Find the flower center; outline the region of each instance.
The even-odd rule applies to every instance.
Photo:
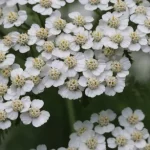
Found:
[[[107,86],[111,88],[116,86],[117,82],[117,81],[116,77],[108,77],[106,80],[106,82]]]
[[[9,12],[7,18],[8,22],[13,23],[16,21],[17,21],[18,17],[18,14],[15,12]]]
[[[141,14],[146,15],[146,8],[143,6],[138,6],[135,10],[136,15],[137,14]]]
[[[0,83],[0,96],[2,96],[6,93],[8,88],[6,84],[4,84]]]
[[[150,144],[147,144],[144,149],[145,150],[150,150]]]
[[[108,116],[100,116],[98,121],[101,126],[107,126],[108,125],[110,121]]]
[[[40,5],[45,8],[47,8],[51,7],[52,3],[52,1],[50,0],[40,0]]]
[[[23,110],[24,106],[22,101],[20,100],[14,100],[12,103],[12,107],[14,111],[18,112],[19,110],[19,112]]]
[[[48,30],[44,28],[40,28],[37,32],[36,35],[38,38],[43,39],[47,39],[48,35]]]
[[[4,37],[3,41],[4,45],[9,47],[12,46],[13,42],[12,43],[12,38],[8,35]]]
[[[111,68],[113,72],[121,72],[122,68],[121,63],[117,61],[113,61],[111,65]]]
[[[84,35],[82,34],[78,34],[77,33],[76,38],[75,40],[78,45],[84,45],[86,43],[87,39],[88,38]]]
[[[33,61],[33,65],[36,69],[41,70],[42,68],[45,64],[44,60],[40,58],[35,58]]]
[[[131,136],[133,141],[136,142],[140,141],[143,137],[143,134],[139,131],[135,131]]]
[[[20,75],[17,75],[16,77],[12,79],[12,83],[16,86],[21,87],[25,84],[25,77]]]
[[[73,56],[70,56],[66,57],[64,61],[65,63],[68,67],[70,69],[76,66],[77,65],[77,61]]]
[[[97,31],[93,31],[92,36],[93,37],[95,42],[98,42],[102,39],[103,35],[101,32]]]
[[[77,135],[80,136],[86,131],[87,131],[87,128],[85,127],[80,128],[77,132]]]
[[[115,53],[115,49],[109,48],[110,47],[105,47],[103,51],[103,52],[106,57],[110,57],[114,55]]]
[[[41,79],[39,76],[31,76],[31,79],[35,85],[38,85],[40,83]]]
[[[62,40],[60,41],[58,46],[60,50],[65,51],[67,51],[69,48],[69,41],[68,41],[64,39],[65,40]]]
[[[18,42],[20,45],[24,45],[27,44],[28,40],[29,42],[29,36],[25,33],[21,34],[19,36]]]
[[[86,65],[89,70],[96,70],[98,67],[98,61],[96,59],[90,58],[92,59],[86,60]]]
[[[7,78],[11,76],[10,75],[12,70],[9,66],[8,68],[5,68],[1,70],[1,74],[5,77]]]
[[[120,147],[122,147],[126,145],[127,144],[127,140],[124,136],[120,136],[116,138],[116,144]]]
[[[132,125],[136,125],[138,123],[139,119],[139,117],[137,115],[133,114],[127,118],[127,121]]]
[[[74,79],[70,79],[67,83],[67,86],[70,91],[76,91],[77,90],[79,85],[78,80]]]
[[[150,29],[150,19],[147,19],[147,21],[146,19],[144,23],[147,28]]]
[[[118,28],[119,24],[119,19],[116,17],[114,16],[108,20],[108,26],[110,26],[112,28]]]
[[[138,43],[140,39],[140,38],[137,32],[132,32],[130,35],[131,38],[133,43]]]
[[[4,61],[6,57],[5,58],[5,53],[4,52],[0,52],[0,62],[3,62]]]
[[[92,150],[96,149],[96,148],[98,144],[98,143],[97,139],[93,137],[93,138],[88,139],[85,144],[86,144],[88,148]]]
[[[60,77],[61,73],[58,69],[54,68],[52,68],[49,73],[49,77],[53,80],[58,80]]]
[[[0,122],[2,122],[6,120],[7,118],[7,114],[4,110],[0,110]]]
[[[114,10],[118,12],[121,12],[125,11],[127,6],[126,3],[121,0],[118,0],[116,4],[114,6]]]
[[[90,89],[93,90],[97,89],[99,86],[100,82],[95,78],[88,78],[87,84]]]
[[[123,36],[122,35],[118,33],[118,34],[115,35],[111,37],[111,40],[116,43],[119,44],[123,41]]]
[[[29,112],[30,117],[35,118],[39,117],[41,113],[40,109],[38,108],[31,108],[30,107]]]
[[[51,53],[55,47],[53,42],[49,41],[46,41],[43,45],[44,52],[45,51],[49,53]]]
[[[100,0],[89,0],[90,4],[92,5],[96,5],[100,3]]]
[[[54,23],[55,28],[58,30],[63,30],[64,29],[66,25],[66,21],[63,19],[60,18],[56,19],[56,21]]]
[[[78,26],[84,26],[86,22],[84,16],[78,15],[80,16],[75,17],[73,21],[74,24]]]

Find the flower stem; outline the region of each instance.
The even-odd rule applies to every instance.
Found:
[[[76,120],[75,116],[75,112],[73,102],[72,100],[66,100],[66,105],[68,114],[68,118],[69,122],[70,130],[72,133],[74,131],[73,124],[74,124]]]

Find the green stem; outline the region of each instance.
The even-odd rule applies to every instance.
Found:
[[[74,124],[76,120],[75,116],[75,112],[73,104],[73,101],[71,100],[66,100],[66,105],[68,113],[68,118],[70,127],[70,131],[73,132],[74,131],[73,124]]]

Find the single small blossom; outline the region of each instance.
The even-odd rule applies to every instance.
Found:
[[[96,125],[94,130],[95,130],[96,133],[103,135],[105,133],[109,133],[113,131],[115,127],[114,124],[110,123],[115,120],[116,116],[116,115],[112,110],[108,109],[109,110],[102,111],[98,114],[94,113],[96,114],[92,114],[91,118],[91,122],[94,123],[98,123],[98,125]]]
[[[43,108],[44,102],[41,100],[36,99],[31,102],[31,106],[28,111],[29,112],[25,112],[20,115],[20,117],[21,121],[25,124],[30,124],[31,122],[34,127],[39,127],[47,122],[50,116],[49,112],[45,111],[46,110],[41,110],[42,106]]]

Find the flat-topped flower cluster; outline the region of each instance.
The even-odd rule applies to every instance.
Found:
[[[83,122],[82,121],[78,121],[74,123],[74,128],[75,132],[70,135],[70,139],[67,148],[62,147],[57,149],[60,150],[104,150],[108,149],[129,150],[149,150],[150,148],[150,136],[148,131],[144,126],[144,125],[143,121],[145,117],[144,113],[140,110],[138,109],[134,111],[130,108],[128,108],[130,107],[123,109],[121,114],[117,119],[117,117],[116,113],[109,109],[108,110],[104,110],[97,114],[97,113],[92,114],[90,120],[87,120]],[[36,150],[47,150],[47,147],[44,145],[39,145]],[[118,118],[118,124],[116,120],[117,120]]]
[[[109,96],[113,96],[117,93],[123,92],[125,85],[125,80],[131,66],[130,52],[137,51],[150,52],[150,3],[146,0],[143,1],[139,0],[79,0],[85,9],[97,13],[98,20],[91,16],[87,16],[77,12],[72,12],[68,14],[68,18],[64,18],[60,9],[76,1],[72,0],[0,0],[0,25],[5,30],[1,30],[0,45],[0,98],[2,107],[0,110],[0,122],[4,123],[7,118],[13,120],[18,114],[26,112],[26,118],[28,113],[31,118],[35,118],[31,114],[32,102],[28,105],[28,109],[23,110],[27,106],[20,100],[31,92],[36,95],[43,92],[45,88],[55,87],[58,88],[58,94],[65,98],[72,100],[80,99],[85,95],[91,98],[98,96],[104,93]],[[16,115],[7,117],[8,115],[6,104],[10,102],[11,108],[15,102],[17,106],[17,112],[15,108],[10,110]],[[31,17],[28,13],[28,11],[36,15],[35,18],[39,18],[39,23],[31,22]],[[35,112],[34,115],[38,117],[42,114],[39,110],[43,105],[42,103]],[[22,114],[20,116],[24,123],[29,124],[33,120],[24,119]],[[38,104],[39,100],[33,102]],[[46,113],[47,121],[49,115]],[[38,124],[33,123],[35,127]],[[9,126],[5,127],[0,127],[3,129]]]

